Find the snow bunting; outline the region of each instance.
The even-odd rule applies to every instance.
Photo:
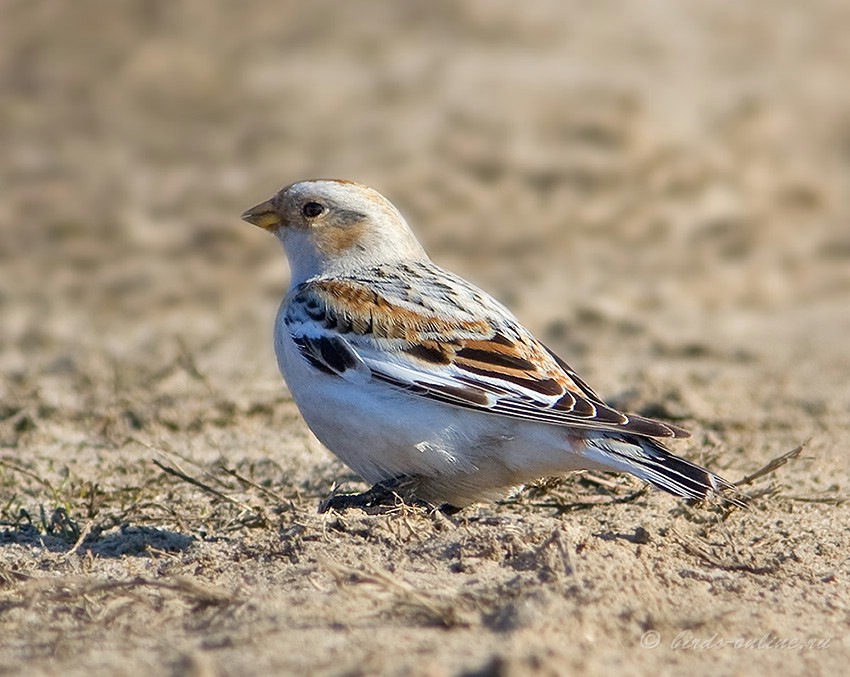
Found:
[[[374,488],[362,495],[333,497],[324,507],[370,507],[397,492],[406,497],[456,508],[502,495],[510,488],[546,476],[582,469],[628,472],[672,494],[691,499],[730,494],[729,502],[742,503],[729,482],[701,467],[670,453],[655,438],[687,437],[689,433],[674,425],[620,412],[607,405],[565,362],[532,336],[506,308],[482,290],[431,262],[399,211],[374,189],[346,180],[312,180],[290,184],[268,200],[246,211],[241,218],[276,235],[283,245],[291,268],[291,285],[275,319],[274,342],[279,368],[305,421],[320,441]]]

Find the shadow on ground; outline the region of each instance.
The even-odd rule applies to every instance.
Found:
[[[150,555],[152,551],[173,553],[186,551],[196,541],[193,537],[167,530],[148,527],[125,525],[104,533],[89,535],[79,544],[62,536],[41,533],[34,525],[26,524],[6,529],[0,532],[0,546],[21,545],[43,548],[51,552],[60,553],[67,553],[73,550],[81,554],[88,552],[95,556],[109,558],[118,558],[129,555],[134,556]]]

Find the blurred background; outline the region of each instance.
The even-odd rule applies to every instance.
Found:
[[[746,674],[760,660],[766,672],[839,673],[847,663],[847,580],[850,413],[850,3],[845,0],[617,0],[272,2],[267,0],[0,0],[0,653],[0,670],[74,674],[486,674],[647,672],[691,663],[693,673]],[[424,515],[319,517],[315,508],[337,479],[354,489],[350,474],[308,433],[277,371],[270,332],[289,279],[278,241],[238,217],[286,184],[308,177],[344,177],[374,186],[402,210],[434,259],[491,291],[607,399],[625,409],[673,421],[694,432],[673,449],[735,481],[807,440],[803,457],[758,482],[754,508],[719,522],[717,510],[692,509],[659,492],[629,494],[626,480],[550,483],[528,490],[517,504],[471,507],[450,528]],[[833,638],[830,651],[728,651],[640,650],[640,636],[649,629],[669,640],[683,629],[703,638]],[[596,508],[561,513],[557,501],[573,496]]]
[[[534,2],[279,2],[143,1],[115,3],[7,0],[0,5],[0,318],[2,444],[15,447],[25,435],[44,444],[97,439],[105,447],[155,420],[186,431],[225,411],[245,413],[285,395],[274,365],[270,336],[272,318],[286,287],[286,264],[275,240],[239,220],[239,213],[292,181],[312,177],[344,177],[374,186],[400,207],[436,261],[474,280],[509,304],[526,324],[565,355],[607,396],[645,409],[655,383],[672,416],[678,387],[682,416],[763,421],[799,411],[798,382],[817,374],[820,393],[806,395],[807,417],[847,413],[845,340],[850,299],[850,90],[848,84],[850,5],[842,1]],[[792,393],[773,409],[743,413],[761,386],[764,404],[777,392]],[[678,361],[689,361],[689,378],[701,380],[709,395],[689,394]],[[737,365],[757,362],[764,367],[744,387]],[[729,366],[728,383],[713,381],[711,357]],[[789,386],[788,365],[802,370]]]

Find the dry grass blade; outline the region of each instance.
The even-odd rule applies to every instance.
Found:
[[[72,548],[65,554],[65,560],[76,554],[91,532],[94,525],[94,521],[88,521],[80,533],[80,534]]]
[[[776,564],[764,566],[755,566],[749,563],[732,560],[724,560],[716,556],[712,553],[702,544],[692,539],[685,536],[674,529],[671,529],[671,533],[680,543],[687,552],[700,558],[712,566],[725,570],[732,571],[742,571],[755,574],[767,574],[774,573],[777,568]]]
[[[469,621],[463,618],[457,595],[453,593],[442,593],[426,592],[417,588],[403,580],[392,576],[387,572],[364,567],[359,569],[321,558],[320,562],[334,577],[338,585],[349,581],[369,583],[376,585],[391,593],[397,601],[424,612],[432,620],[446,627],[469,626]]]
[[[222,500],[232,504],[250,509],[250,507],[239,501],[191,476],[180,470],[166,465],[155,459],[151,462],[158,467],[164,472],[180,479]]]
[[[214,606],[230,604],[238,599],[237,594],[200,584],[188,578],[182,577],[163,579],[152,579],[139,576],[130,579],[97,581],[82,577],[52,578],[29,578],[13,590],[3,595],[2,608],[29,607],[43,601],[65,601],[112,593],[135,596],[140,589],[157,589],[171,591],[191,600],[198,607]]]
[[[641,497],[647,493],[650,485],[646,485],[626,496],[595,495],[579,496],[572,500],[539,502],[532,502],[529,504],[535,507],[553,508],[562,513],[567,512],[587,509],[601,505],[613,505],[629,503]]]
[[[761,468],[734,483],[736,487],[740,487],[750,484],[756,480],[772,473],[790,461],[797,458],[802,451],[806,443],[802,443],[794,449],[773,459]]]
[[[785,499],[797,502],[838,506],[850,501],[850,497],[844,496],[826,497],[812,496],[808,497],[804,496],[784,496]]]
[[[251,487],[272,500],[278,505],[291,504],[291,500],[285,499],[275,492],[243,476],[234,469],[229,468],[223,465],[219,466],[222,471],[232,477],[245,486]]]
[[[592,508],[601,505],[611,505],[629,503],[648,493],[649,485],[644,483],[634,490],[634,484],[630,487],[620,479],[612,479],[585,471],[571,476],[542,479],[528,486],[520,493],[513,497],[498,501],[499,505],[513,505],[522,504],[537,508],[550,508],[562,513]],[[576,488],[584,483],[603,489],[605,493],[588,493]],[[630,489],[629,493],[624,495],[622,492]]]
[[[114,589],[142,587],[164,589],[179,593],[183,596],[191,598],[197,603],[204,605],[217,605],[233,603],[237,598],[236,594],[206,585],[201,584],[191,579],[184,577],[177,577],[169,579],[152,579],[137,577],[126,581],[108,581],[92,586],[85,592],[86,594],[109,591]]]
[[[247,526],[257,526],[268,527],[270,522],[262,508],[250,505],[242,501],[220,491],[179,469],[166,465],[155,459],[151,462],[166,473],[178,478],[227,503],[239,508],[245,513],[253,517],[254,523],[252,524],[244,520],[239,521]]]
[[[11,585],[17,582],[32,580],[33,577],[30,574],[5,567],[0,567],[0,583],[3,583]]]
[[[585,470],[580,476],[581,480],[607,489],[615,493],[619,493],[625,488],[622,481],[611,479]]]
[[[159,446],[155,446],[139,438],[133,437],[132,441],[143,446],[153,452],[168,459],[175,467],[179,467],[178,461],[186,463],[194,467],[207,478],[212,482],[214,482],[226,489],[232,488],[204,466],[191,458],[171,448],[164,448]]]
[[[198,464],[173,451],[166,450],[155,447],[140,440],[135,440],[149,449],[170,458],[173,466],[167,465],[154,458],[151,462],[164,472],[190,484],[217,498],[251,513],[255,513],[265,521],[265,517],[261,515],[261,510],[233,497],[193,476],[178,466],[174,458],[184,460],[197,466]],[[207,470],[199,466],[200,470],[207,476],[221,484],[222,482]]]
[[[0,467],[4,467],[21,474],[33,480],[52,493],[55,493],[54,488],[50,482],[24,467],[21,466],[4,458],[0,459]]]
[[[193,353],[189,348],[184,338],[178,335],[176,338],[179,350],[179,354],[177,360],[177,364],[181,367],[193,378],[201,382],[207,389],[211,393],[216,394],[206,375],[199,369]]]

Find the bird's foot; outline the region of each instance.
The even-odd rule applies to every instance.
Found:
[[[354,508],[359,509],[369,514],[384,514],[396,511],[403,505],[423,507],[429,510],[433,509],[432,505],[415,497],[416,492],[421,483],[421,477],[403,475],[377,483],[368,490],[357,494],[333,494],[320,503],[318,513],[324,513],[330,510],[341,512]],[[460,510],[456,507],[446,504],[438,508],[447,515],[452,515]]]
[[[377,483],[368,490],[357,494],[333,494],[324,500],[319,507],[319,513],[323,513],[329,510],[340,512],[355,508],[370,514],[382,514],[398,509],[399,505],[412,503],[414,490],[419,486],[419,479],[414,476],[400,476]]]

